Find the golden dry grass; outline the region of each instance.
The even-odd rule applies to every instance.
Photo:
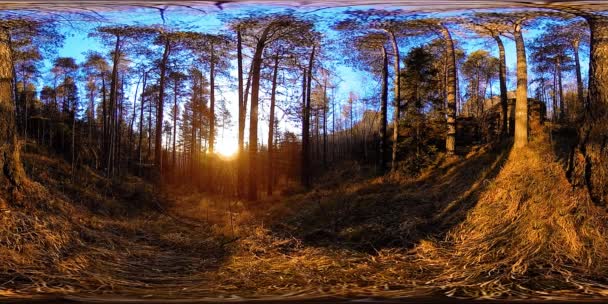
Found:
[[[26,155],[26,168],[35,181],[26,201],[11,207],[10,213],[0,215],[4,224],[0,230],[0,293],[14,297],[39,294],[72,294],[88,296],[126,296],[140,298],[189,298],[238,296],[251,297],[279,296],[300,299],[323,296],[363,297],[368,296],[401,297],[427,295],[443,295],[472,298],[525,298],[576,299],[608,296],[605,279],[608,251],[605,211],[591,203],[585,191],[570,186],[546,139],[538,137],[528,148],[510,151],[506,148],[476,147],[460,159],[445,159],[419,176],[391,176],[379,178],[365,178],[286,197],[273,197],[255,204],[168,188],[161,194],[153,192],[150,186],[133,177],[114,184],[90,172],[82,173],[78,186],[68,182],[69,167],[62,161],[39,154]]]
[[[546,139],[542,137],[531,143],[530,147],[511,151],[508,160],[496,178],[480,196],[474,208],[469,211],[464,221],[449,233],[445,241],[434,243],[424,242],[417,248],[420,263],[437,265],[440,274],[430,282],[451,290],[450,294],[478,297],[532,296],[554,298],[571,296],[606,295],[603,284],[608,254],[606,211],[593,204],[584,189],[573,189],[569,183],[562,168],[557,162]]]

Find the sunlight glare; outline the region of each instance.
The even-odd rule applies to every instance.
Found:
[[[222,140],[224,141],[219,141],[216,143],[216,147],[215,149],[216,153],[224,157],[233,157],[236,153],[238,149],[238,144],[237,142],[233,142],[230,140]]]

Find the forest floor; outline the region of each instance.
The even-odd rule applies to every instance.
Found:
[[[324,176],[313,191],[266,198],[260,202],[248,203],[170,187],[158,190],[140,179],[132,177],[112,182],[89,170],[81,170],[74,178],[67,163],[35,146],[29,146],[23,157],[30,182],[22,200],[0,216],[0,300],[60,297],[65,300],[134,299],[142,300],[195,299],[199,301],[236,301],[247,299],[306,301],[313,299],[415,298],[420,299],[509,299],[596,300],[608,296],[608,284],[605,280],[604,253],[597,253],[605,247],[604,223],[606,218],[596,214],[584,193],[571,189],[550,143],[544,138],[531,148],[513,154],[508,143],[495,146],[477,146],[461,150],[461,156],[442,160],[416,177],[397,175],[376,177],[355,164]],[[553,208],[537,209],[540,203],[547,201]],[[571,208],[579,208],[576,216]]]

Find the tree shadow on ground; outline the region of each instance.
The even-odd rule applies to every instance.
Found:
[[[364,252],[372,252],[385,248],[396,248],[409,249],[423,239],[444,237],[449,230],[460,223],[467,215],[468,210],[474,207],[480,195],[493,178],[499,173],[511,150],[511,141],[492,146],[462,147],[458,153],[459,157],[447,160],[416,178],[390,178],[374,179],[344,185],[340,188],[316,190],[302,196],[285,201],[291,211],[284,216],[276,217],[271,224],[273,233],[279,236],[299,239],[304,245],[342,248]]]

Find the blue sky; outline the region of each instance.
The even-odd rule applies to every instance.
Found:
[[[131,9],[127,11],[101,13],[107,20],[99,22],[75,22],[70,25],[62,24],[62,31],[67,35],[63,46],[55,55],[63,57],[73,57],[79,62],[84,61],[84,53],[93,49],[107,54],[108,50],[96,39],[88,37],[88,33],[94,30],[96,26],[111,24],[162,24],[163,20],[159,11],[152,9]],[[241,6],[237,9],[228,9],[221,11],[212,7],[205,8],[207,13],[185,8],[169,8],[164,12],[165,23],[170,26],[181,27],[190,27],[194,30],[205,32],[217,32],[226,30],[222,21],[229,16],[234,16],[254,11],[264,10],[264,12],[281,11],[283,7],[249,5]],[[335,70],[338,77],[342,80],[336,90],[335,98],[340,101],[346,100],[350,92],[354,92],[357,96],[374,96],[379,86],[379,80],[364,72],[356,70],[346,65],[337,64]],[[498,57],[498,50],[492,41],[459,36],[457,32],[452,35],[468,53],[480,49],[486,49],[494,56]],[[508,90],[514,89],[515,83],[514,75],[515,69],[515,46],[511,39],[504,38],[508,73]],[[329,35],[333,35],[331,30],[325,25],[344,14],[340,13],[350,8],[333,8],[313,13],[321,18],[319,29]],[[223,88],[220,98],[224,98],[233,117],[233,124],[237,115],[236,108],[236,95],[234,91]],[[236,126],[225,132],[223,140],[232,144],[236,142]],[[539,30],[529,29],[524,34],[526,41],[531,43],[539,33]],[[259,137],[265,142],[267,129],[265,122],[260,122]],[[280,128],[297,131],[298,127],[284,120]],[[583,76],[587,73],[587,56],[582,56]],[[418,44],[408,45],[404,44],[401,48],[402,57],[409,49]],[[494,83],[493,92],[498,93],[498,84]],[[236,78],[236,62],[231,73]],[[529,68],[529,79],[534,78]],[[533,86],[529,86],[530,96],[533,91]],[[279,109],[278,117],[283,117]]]

